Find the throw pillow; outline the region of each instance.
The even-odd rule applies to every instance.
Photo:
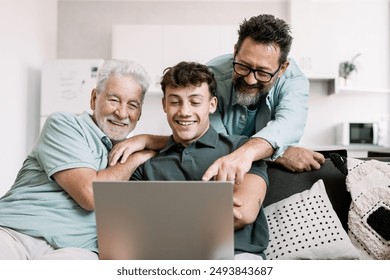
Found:
[[[358,259],[357,251],[352,244],[337,215],[333,209],[326,192],[323,181],[319,180],[308,190],[293,195],[283,200],[267,206],[264,210],[267,218],[270,236],[269,245],[265,252],[266,258],[271,260],[278,259]]]
[[[352,201],[349,212],[348,219],[348,233],[353,244],[365,254],[368,258],[385,259],[390,259],[390,163],[376,160],[362,160],[358,159],[341,157],[334,155],[331,158],[334,163],[346,175],[346,184],[347,190],[351,193]]]

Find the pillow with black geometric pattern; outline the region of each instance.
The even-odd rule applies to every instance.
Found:
[[[319,180],[308,190],[293,195],[285,199],[268,206],[264,208],[268,223],[270,237],[268,246],[265,252],[266,258],[271,260],[280,259],[358,259],[359,255],[356,249],[352,244],[330,202],[325,189],[323,181]]]
[[[346,175],[346,184],[347,190],[351,193],[352,201],[349,212],[348,219],[348,233],[353,244],[369,259],[390,259],[390,163],[376,160],[363,160],[341,157],[337,155],[332,155],[331,158],[336,167]]]

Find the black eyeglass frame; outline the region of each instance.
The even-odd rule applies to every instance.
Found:
[[[280,64],[278,68],[274,73],[270,73],[259,69],[255,69],[241,63],[234,61],[233,62],[233,69],[235,73],[243,77],[248,77],[246,76],[250,75],[253,71],[255,79],[260,82],[267,83],[271,81],[274,76],[278,73],[281,68],[282,64]],[[258,79],[256,75],[256,72],[260,72],[269,75],[270,77],[268,81],[263,81]],[[235,65],[238,65],[242,67],[247,68],[249,72],[245,75],[243,75],[237,72],[235,68]]]

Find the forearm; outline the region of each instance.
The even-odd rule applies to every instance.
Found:
[[[236,150],[235,153],[240,154],[244,157],[246,158],[250,158],[252,162],[259,160],[268,158],[273,155],[274,151],[274,149],[269,142],[261,138],[254,138],[256,137],[249,139],[246,143]]]
[[[250,138],[247,142],[231,153],[222,157],[218,159],[207,169],[202,178],[203,181],[208,181],[212,178],[219,181],[234,180],[236,184],[240,184],[243,182],[245,174],[249,171],[251,167],[253,162],[259,160],[267,158],[273,154],[273,148],[268,142],[263,139],[259,138]]]
[[[162,149],[167,145],[169,138],[169,136],[151,135],[140,135],[140,137],[145,137],[145,149],[154,150],[154,151],[158,151]]]
[[[137,167],[153,156],[155,152],[148,150],[144,150],[132,154],[128,157],[125,163],[118,163],[105,169],[103,169],[97,172],[94,181],[119,181],[128,180]]]
[[[262,204],[264,200],[266,192],[266,184],[263,178],[257,175],[251,174],[247,174],[244,179],[244,181],[242,184],[234,186],[234,197],[238,199],[242,202],[242,206],[235,208],[240,212],[242,217],[239,219],[235,219],[234,225],[236,230],[252,223],[256,220]]]
[[[94,205],[92,185],[93,181],[120,181],[129,180],[131,175],[137,167],[148,159],[154,156],[155,152],[146,150],[141,152],[138,152],[130,156],[124,164],[117,164],[102,170],[97,171],[89,168],[78,168],[70,169],[58,172],[53,175],[54,179],[82,208],[90,211],[94,210]]]
[[[279,93],[277,93],[279,101],[271,105],[275,110],[273,118],[260,130],[255,133],[251,138],[262,138],[269,142],[270,144],[275,150],[271,157],[273,160],[282,154],[288,147],[297,145],[303,135],[306,122],[308,109],[307,102],[309,91],[309,84],[306,78],[302,76],[290,80],[283,85]]]

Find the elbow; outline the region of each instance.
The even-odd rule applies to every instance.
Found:
[[[241,212],[242,216],[240,219],[235,219],[234,224],[234,226],[235,230],[242,228],[246,226],[254,223],[257,218],[259,212],[259,208],[258,211],[243,211]]]
[[[248,213],[245,213],[242,218],[242,222],[246,225],[253,224],[255,221],[258,215],[259,211],[248,211]]]
[[[87,188],[84,190],[89,190],[80,194],[75,200],[78,205],[82,208],[87,211],[93,211],[95,210],[95,206],[94,202],[93,193]]]
[[[90,212],[95,210],[94,203],[87,203],[83,205],[80,205],[84,210],[89,211],[90,211]]]
[[[94,211],[95,209],[95,207],[93,199],[88,199],[90,200],[86,200],[78,202],[78,203],[80,206],[82,208],[87,211]]]

